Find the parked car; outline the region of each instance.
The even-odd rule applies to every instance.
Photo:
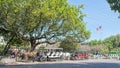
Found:
[[[119,59],[119,56],[117,52],[113,51],[112,51],[108,53],[108,57],[111,59]]]
[[[89,57],[88,53],[84,51],[77,51],[73,53],[72,60],[76,60],[83,59],[88,59]]]

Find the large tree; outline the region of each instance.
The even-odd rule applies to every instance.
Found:
[[[90,36],[90,32],[86,30],[85,24],[84,24],[83,20],[84,14],[80,11],[81,7],[77,7],[68,3],[67,0],[0,0],[0,32],[4,32],[6,34],[10,35],[11,39],[9,40],[11,40],[15,37],[17,37],[17,39],[21,39],[27,41],[29,41],[31,46],[31,50],[34,50],[37,45],[43,43],[47,43],[51,44],[63,39],[67,37],[65,36],[75,36],[73,37],[79,40],[79,41],[83,41],[89,38]],[[7,36],[5,36],[4,35],[4,34],[2,34],[4,37],[9,37]]]

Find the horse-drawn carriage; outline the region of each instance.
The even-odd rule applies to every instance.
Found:
[[[66,52],[63,52],[63,48],[45,48],[44,51],[46,52],[42,53],[39,54],[42,54],[38,56],[41,57],[39,56],[43,56],[41,58],[44,58],[39,61],[45,60],[48,61],[52,60],[56,60],[60,59],[58,60],[70,59],[70,53]],[[39,58],[39,59],[40,59],[40,58]]]
[[[57,59],[62,60],[70,58],[70,53],[66,52],[63,52],[63,48],[45,48],[46,50],[46,54],[43,56],[48,60],[59,60]]]
[[[70,59],[70,53],[66,52],[63,52],[63,48],[44,48],[44,50],[38,50],[30,52],[22,51],[24,52],[19,52],[17,56],[17,61],[26,61],[30,60],[35,61],[44,61],[57,60],[61,60]]]

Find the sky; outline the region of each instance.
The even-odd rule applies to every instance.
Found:
[[[86,22],[86,26],[87,30],[90,30],[91,34],[91,36],[89,40],[96,40],[94,39],[98,40],[102,40],[113,35],[115,35],[120,34],[120,19],[118,18],[119,14],[116,12],[112,11],[109,5],[106,0],[68,0],[69,3],[77,6],[81,4],[84,4],[84,9],[80,10],[87,15],[84,19],[85,24]],[[97,32],[96,28],[100,27],[98,26],[101,26],[101,30],[98,30]]]

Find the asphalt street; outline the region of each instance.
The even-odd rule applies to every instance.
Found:
[[[77,63],[73,64],[69,63],[71,64],[65,64],[67,63],[63,64],[42,64],[28,65],[24,65],[10,66],[0,66],[0,68],[120,68],[120,64],[116,63],[85,63],[81,64]]]
[[[114,61],[110,60],[103,60],[105,61],[101,60],[102,61],[98,60],[93,60],[96,62],[94,62],[90,60],[91,61],[82,61],[84,62],[79,61],[75,62],[77,61],[73,62],[68,63],[70,62],[64,63],[66,62],[62,63],[52,63],[48,62],[50,63],[40,64],[32,64],[18,65],[6,65],[8,66],[4,65],[1,65],[0,68],[120,68],[120,62],[119,61],[115,61],[114,59]]]

